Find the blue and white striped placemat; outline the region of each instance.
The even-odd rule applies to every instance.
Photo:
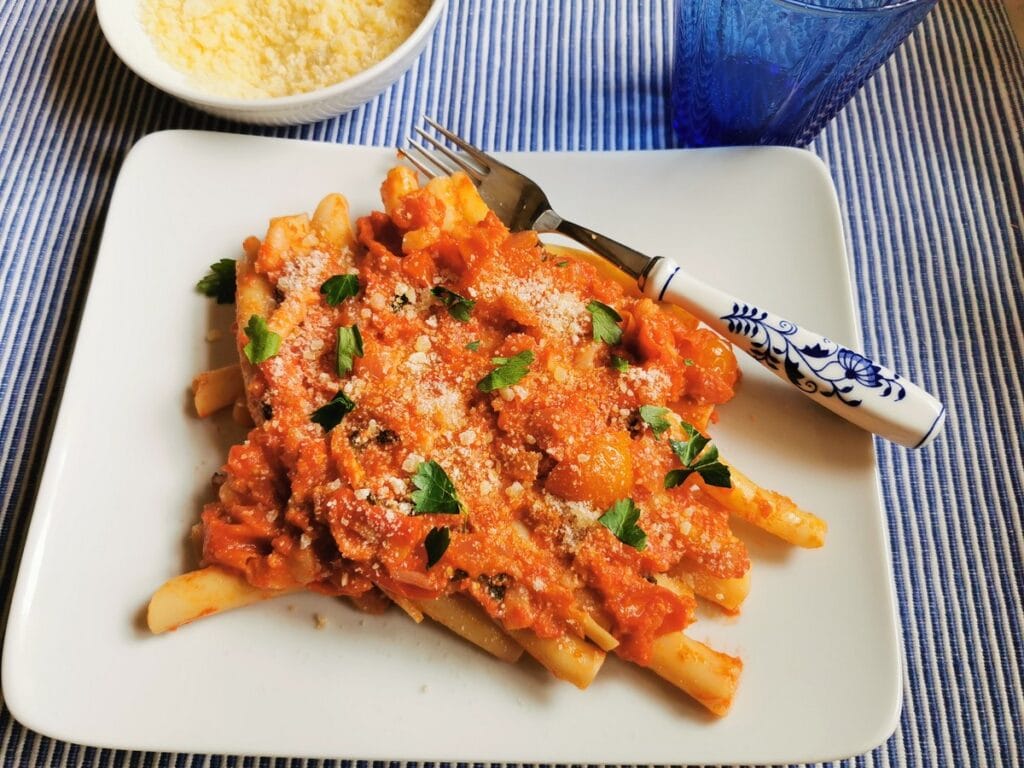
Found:
[[[1024,212],[1024,62],[1000,0],[941,0],[935,12],[814,145],[830,168],[839,189],[867,348],[940,395],[951,409],[944,439],[918,453],[878,444],[904,636],[905,707],[897,733],[882,748],[842,765],[988,766],[1024,764],[1022,455],[1024,380]],[[217,121],[182,106],[131,76],[105,44],[88,0],[4,0],[0,9],[0,600],[8,599],[45,449],[113,180],[128,148],[142,135],[164,128],[231,130],[341,142],[396,145],[421,113],[430,113],[485,148],[514,150],[659,148],[673,145],[665,109],[673,14],[672,0],[452,0],[432,44],[407,76],[374,102],[345,117],[301,128],[259,130]],[[317,761],[276,761],[88,749],[48,739],[22,728],[0,705],[0,753],[6,766],[302,767]]]

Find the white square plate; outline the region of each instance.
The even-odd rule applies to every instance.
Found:
[[[165,636],[150,637],[139,621],[151,591],[187,566],[185,539],[235,431],[227,419],[205,423],[191,416],[187,388],[193,374],[221,361],[231,350],[203,340],[209,326],[227,323],[229,310],[198,297],[192,287],[213,260],[237,256],[244,236],[263,233],[271,216],[311,209],[330,190],[348,195],[355,216],[380,206],[376,193],[395,151],[177,130],[148,136],[130,152],[117,183],[21,567],[9,621],[3,661],[3,693],[14,716],[31,728],[73,742],[123,748],[290,756],[573,763],[760,763],[818,761],[867,751],[892,733],[899,711],[901,682],[893,587],[871,440],[743,360],[744,382],[712,432],[723,453],[759,482],[787,493],[831,524],[825,549],[795,550],[747,527],[737,527],[753,553],[753,589],[738,619],[706,611],[690,634],[744,658],[745,669],[733,712],[718,721],[650,674],[611,657],[588,692],[557,682],[531,662],[504,666],[427,622],[418,628],[397,610],[382,617],[363,616],[340,602],[310,595],[273,601],[204,621]],[[700,276],[849,345],[858,341],[836,195],[822,163],[810,153],[782,148],[705,151],[515,155],[511,162],[540,182],[562,213],[648,252],[675,255]],[[314,611],[326,618],[326,629],[314,630]]]

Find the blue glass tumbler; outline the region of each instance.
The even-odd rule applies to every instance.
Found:
[[[673,126],[684,146],[707,146],[771,144],[803,146],[811,140],[926,16],[937,0],[678,0],[676,45],[672,87]]]

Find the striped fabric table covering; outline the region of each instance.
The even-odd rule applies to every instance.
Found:
[[[878,444],[904,638],[904,708],[898,731],[883,747],[843,765],[987,766],[1024,764],[1022,497],[1024,253],[1023,206],[1024,61],[1000,0],[941,0],[935,13],[813,145],[834,174],[845,216],[867,352],[892,362],[942,397],[951,410],[945,438],[918,453]],[[304,127],[264,131],[217,121],[184,107],[133,77],[106,46],[87,0],[4,0],[0,9],[0,597],[7,603],[96,248],[113,182],[127,149],[146,133],[167,128],[204,128],[367,144],[396,145],[421,113],[430,113],[487,149],[657,149],[673,145],[665,109],[673,14],[671,0],[452,0],[430,47],[408,76],[378,99],[344,118]],[[252,765],[272,762],[245,758],[111,752],[61,743],[27,731],[0,707],[0,750],[5,766]]]

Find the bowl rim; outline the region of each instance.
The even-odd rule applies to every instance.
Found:
[[[856,16],[883,15],[892,12],[905,11],[914,7],[934,5],[937,0],[891,0],[888,4],[869,7],[857,7],[849,5],[837,6],[819,5],[820,0],[777,0],[780,4],[808,12],[824,15],[847,15]]]
[[[199,105],[232,109],[241,112],[255,112],[307,106],[358,90],[397,65],[432,33],[448,0],[433,0],[422,20],[413,31],[398,47],[382,60],[348,78],[316,90],[284,96],[249,99],[216,95],[188,85],[170,84],[138,63],[127,51],[120,38],[111,31],[110,16],[118,5],[124,5],[116,0],[94,0],[94,7],[101,30],[109,45],[124,64],[139,77],[155,87],[179,99]],[[136,15],[136,21],[142,26],[137,16],[138,0],[130,0]]]

